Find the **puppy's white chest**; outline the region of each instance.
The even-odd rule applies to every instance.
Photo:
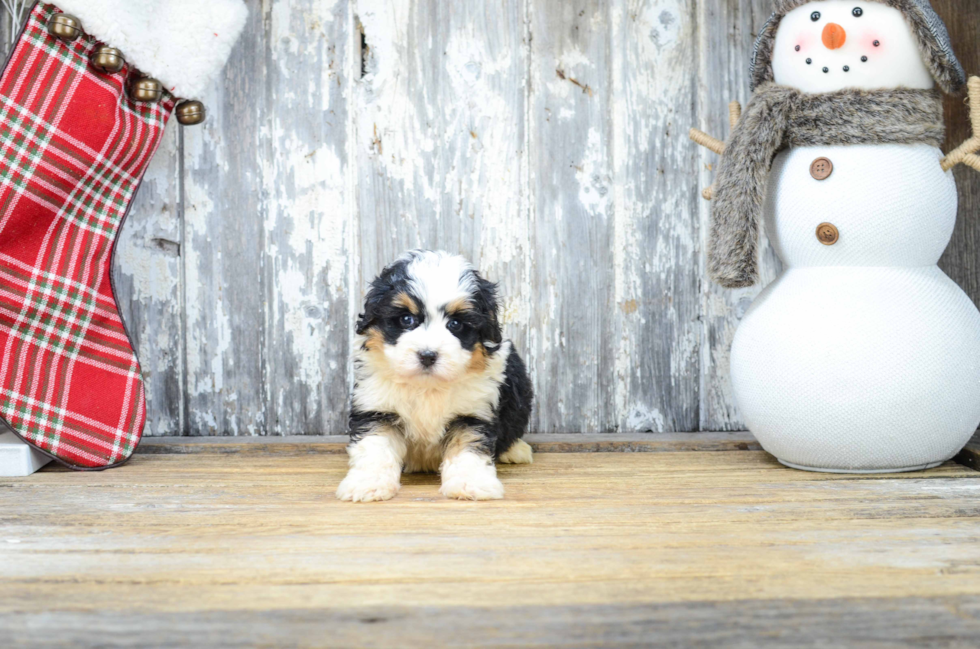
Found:
[[[395,413],[402,420],[407,438],[421,440],[440,439],[447,425],[454,419],[463,415],[491,421],[498,403],[500,386],[505,380],[504,372],[511,345],[507,341],[497,353],[489,359],[484,371],[468,373],[454,381],[440,383],[398,379],[388,372],[376,371],[369,363],[365,363],[354,396],[355,406],[359,411]]]
[[[446,428],[454,416],[455,410],[452,391],[433,390],[427,391],[406,390],[395,409],[403,423],[405,437],[411,442],[422,445],[434,445],[439,443]]]
[[[478,380],[471,379],[436,388],[421,388],[410,383],[396,386],[386,410],[396,412],[402,421],[406,438],[410,441],[423,444],[439,443],[447,426],[455,419],[461,416],[471,416],[486,420],[492,419],[494,409],[499,398],[499,383],[481,376]]]
[[[436,471],[442,462],[444,450],[444,439],[449,425],[459,416],[472,416],[489,420],[496,404],[498,391],[494,389],[491,394],[467,385],[461,386],[457,385],[448,390],[406,391],[393,409],[399,415],[402,425],[402,432],[407,443],[407,452],[405,460],[405,471],[410,472]]]

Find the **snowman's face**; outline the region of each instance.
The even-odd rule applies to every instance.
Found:
[[[921,56],[918,44],[907,21],[899,10],[878,2],[863,0],[818,0],[794,9],[783,18],[777,32],[773,55],[773,70],[776,83],[796,88],[807,93],[831,92],[847,88],[872,89],[910,88],[917,89],[932,89],[934,81]]]

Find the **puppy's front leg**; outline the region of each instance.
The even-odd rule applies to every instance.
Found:
[[[344,501],[365,502],[389,500],[395,496],[400,488],[400,480],[406,452],[406,445],[399,431],[390,426],[380,426],[348,446],[349,464],[350,469],[346,477],[339,486],[336,493],[337,498]]]
[[[481,500],[502,499],[504,495],[504,487],[497,477],[493,456],[493,440],[482,422],[466,418],[450,425],[446,435],[444,456],[440,469],[442,484],[440,492],[447,497],[463,500]]]

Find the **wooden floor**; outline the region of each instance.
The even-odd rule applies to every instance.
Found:
[[[501,468],[508,499],[502,502],[464,503],[441,499],[436,476],[406,476],[400,496],[388,503],[356,505],[338,503],[331,494],[346,469],[344,456],[307,449],[303,452],[249,453],[205,452],[140,455],[121,469],[88,475],[48,469],[29,479],[0,479],[0,646],[157,646],[604,646],[911,646],[976,647],[980,633],[980,472],[952,463],[925,473],[880,477],[843,477],[786,470],[761,451],[642,453],[541,453],[533,466]]]

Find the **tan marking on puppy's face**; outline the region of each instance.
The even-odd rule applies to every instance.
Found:
[[[450,317],[454,316],[462,312],[472,310],[473,306],[469,299],[465,298],[460,298],[446,305],[445,310],[446,315]]]
[[[372,327],[365,334],[366,338],[364,346],[368,351],[375,352],[379,352],[383,350],[384,343],[385,343],[382,331],[376,327]]]
[[[404,308],[414,315],[419,315],[419,310],[416,302],[408,293],[402,292],[396,295],[392,300],[392,305],[398,307]]]
[[[477,343],[473,348],[472,355],[467,367],[467,371],[473,373],[482,373],[486,371],[488,362],[488,359],[485,347],[481,343]]]

